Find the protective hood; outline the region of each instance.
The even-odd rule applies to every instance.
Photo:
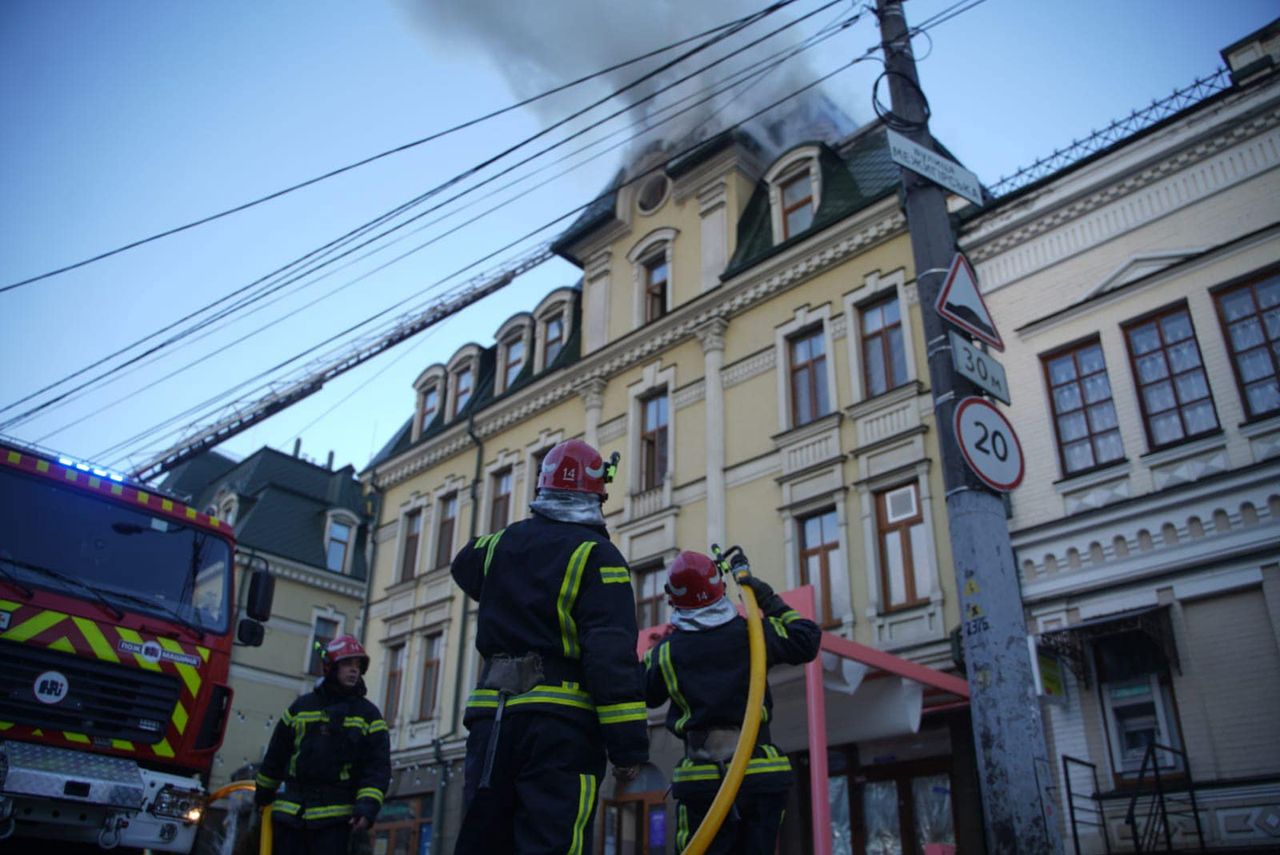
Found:
[[[696,632],[710,629],[723,625],[738,616],[737,610],[726,595],[711,605],[698,608],[687,609],[678,607],[674,608],[671,623],[678,630]]]
[[[557,521],[604,527],[605,523],[599,496],[593,493],[549,488],[542,488],[530,505],[531,509],[541,515]]]

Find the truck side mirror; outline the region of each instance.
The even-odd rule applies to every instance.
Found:
[[[246,611],[249,617],[257,621],[265,621],[270,618],[274,594],[274,578],[268,570],[260,569],[253,571],[250,581],[246,607]]]
[[[256,647],[262,645],[265,637],[265,629],[261,623],[250,618],[242,618],[238,624],[237,629],[237,639],[242,645]]]

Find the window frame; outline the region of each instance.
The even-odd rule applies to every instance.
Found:
[[[907,356],[909,330],[903,320],[903,306],[895,289],[887,293],[883,293],[857,307],[858,331],[864,395],[869,398],[888,393],[910,382],[910,371]],[[867,357],[869,342],[878,338],[886,376],[884,389],[878,392],[872,392],[870,361]],[[876,332],[868,334],[865,330],[865,320],[869,312],[883,309],[891,303],[897,305],[898,317],[892,324],[882,325]],[[890,334],[895,328],[898,332],[898,337],[902,350],[902,378],[888,376],[894,371],[893,351],[890,342]]]
[[[511,522],[511,510],[514,487],[514,467],[508,466],[490,474],[490,494],[488,510],[488,531],[493,532],[503,529]],[[499,502],[502,508],[502,521],[497,520],[498,514]],[[504,480],[506,488],[505,492],[501,490]]]
[[[324,567],[327,571],[337,573],[341,575],[349,575],[353,559],[355,542],[359,533],[359,519],[351,512],[345,509],[331,509],[326,515],[326,521],[323,548],[325,559]],[[336,569],[330,566],[330,547],[334,543],[333,530],[335,525],[340,525],[346,527],[348,531],[348,538],[344,543],[342,562],[340,567]]]
[[[423,527],[425,515],[423,507],[419,506],[407,510],[402,517],[403,534],[400,559],[401,563],[397,581],[401,583],[412,581],[417,573],[419,552],[421,552]],[[413,528],[416,521],[416,530]]]
[[[787,240],[794,236],[791,231],[790,220],[791,214],[807,206],[809,210],[809,220],[803,227],[797,230],[794,234],[801,234],[811,228],[816,214],[816,210],[813,175],[809,168],[799,169],[779,180],[779,195],[781,210],[782,241]],[[787,190],[801,180],[808,182],[808,194],[789,206],[786,202]]]
[[[403,677],[406,658],[406,644],[402,641],[388,647],[387,672],[387,679],[384,694],[382,710],[384,719],[393,726],[400,712],[400,697],[403,692]]]
[[[447,403],[449,378],[448,370],[444,365],[436,363],[428,367],[414,380],[414,388],[416,392],[415,411],[411,440],[415,441],[421,437]],[[427,409],[427,399],[434,394],[436,399],[435,407]]]
[[[1262,332],[1264,344],[1249,348],[1245,352],[1261,349],[1266,353],[1271,364],[1273,382],[1280,383],[1280,356],[1276,353],[1280,345],[1280,338],[1272,340],[1265,323],[1256,288],[1280,279],[1280,268],[1273,268],[1240,280],[1210,289],[1227,355],[1231,366],[1246,423],[1271,418],[1280,413],[1280,406],[1255,414],[1246,387],[1261,382],[1257,380],[1246,382],[1241,372],[1239,357],[1230,330],[1232,325],[1241,321],[1228,322],[1223,304],[1224,299],[1240,291],[1249,290],[1254,311],[1249,316],[1258,319]]]
[[[812,585],[818,590],[815,605],[817,622],[824,629],[839,627],[844,618],[834,613],[832,576],[836,569],[830,560],[830,554],[842,552],[839,531],[840,525],[838,505],[832,504],[795,516],[798,563],[797,568],[799,585]],[[807,543],[806,528],[810,520],[820,520],[820,527],[825,528],[824,521],[827,516],[831,517],[832,539],[812,547]],[[821,585],[815,585],[809,577],[808,559],[813,556],[818,557],[823,579]]]
[[[649,392],[638,399],[640,418],[640,441],[639,491],[644,492],[662,487],[666,481],[670,463],[670,424],[671,402],[668,390],[664,387]],[[649,421],[651,404],[660,404],[662,423],[651,427]]]
[[[875,505],[875,521],[877,537],[878,571],[881,589],[880,608],[885,614],[917,608],[930,602],[930,592],[916,590],[920,571],[917,565],[910,533],[915,526],[920,526],[923,534],[926,523],[918,481],[913,480],[888,487],[874,490],[872,494]],[[904,598],[901,602],[893,602],[889,560],[888,538],[896,534],[899,539],[900,553],[903,557],[902,568],[902,587]],[[889,496],[905,489],[911,490],[914,510],[913,515],[893,520],[889,520]]]
[[[417,709],[417,721],[428,721],[435,718],[439,708],[440,681],[442,674],[444,643],[444,630],[437,629],[426,633],[423,638],[422,666],[419,674],[420,680]]]
[[[821,206],[824,188],[819,160],[821,145],[807,144],[798,147],[785,154],[766,172],[764,179],[769,189],[770,214],[773,243],[777,245],[811,229]],[[786,219],[787,210],[796,210],[803,200],[791,206],[785,206],[785,188],[803,175],[807,174],[810,184],[810,195],[808,199],[812,212],[810,222],[803,229],[792,233]]]
[[[1221,424],[1204,360],[1204,354],[1198,340],[1193,315],[1187,302],[1183,300],[1163,307],[1123,323],[1121,326],[1149,452],[1159,451],[1221,432]],[[1179,402],[1174,379],[1178,375],[1169,360],[1161,320],[1180,313],[1186,314],[1191,333],[1188,339],[1194,344],[1199,363],[1196,369],[1203,374],[1207,395],[1190,403],[1207,400],[1214,420],[1214,426],[1193,434],[1187,432],[1183,409],[1185,405]],[[1184,434],[1179,438],[1161,443],[1156,443],[1152,429],[1152,417],[1148,410],[1144,388],[1165,381],[1170,382],[1175,404],[1172,410],[1177,413]],[[1163,380],[1148,384],[1142,382],[1137,363],[1139,355],[1135,353],[1131,336],[1133,331],[1148,324],[1154,324],[1160,338],[1159,350],[1164,356],[1169,372]],[[1165,410],[1155,415],[1163,415],[1171,410]],[[1182,375],[1193,373],[1185,370]]]
[[[665,316],[669,310],[670,268],[667,253],[663,251],[651,255],[641,260],[644,291],[644,323],[651,323]],[[655,280],[655,272],[659,269],[663,270],[663,274],[661,280]]]
[[[1120,425],[1119,412],[1100,335],[1096,334],[1055,348],[1040,355],[1041,373],[1045,385],[1060,471],[1063,478],[1073,478],[1115,465],[1126,460],[1123,432]],[[1106,381],[1109,401],[1116,419],[1115,427],[1095,433],[1088,417],[1088,408],[1102,404],[1102,399],[1091,403],[1086,401],[1083,384],[1086,379],[1101,374]],[[1086,434],[1083,438],[1064,443],[1059,425],[1060,418],[1079,411],[1085,419]],[[1089,466],[1073,469],[1069,468],[1066,453],[1066,445],[1078,443],[1084,439],[1088,440],[1094,462]],[[1068,382],[1079,386],[1080,405],[1077,409],[1063,412],[1058,409],[1056,391],[1066,386]],[[1070,354],[1076,371],[1074,379],[1055,385],[1051,371],[1051,364]],[[1114,433],[1120,442],[1120,454],[1116,457],[1099,463],[1097,440],[1109,433]],[[1093,347],[1098,348],[1102,361],[1101,371],[1083,374],[1078,355]]]
[[[471,362],[458,367],[451,372],[451,385],[454,391],[451,396],[450,419],[457,418],[458,414],[468,405],[475,392],[474,366]],[[462,383],[465,377],[466,383],[465,390]]]
[[[435,553],[433,569],[440,569],[450,565],[453,557],[453,542],[456,536],[456,525],[458,510],[458,492],[449,492],[438,497],[436,502],[435,539]]]
[[[638,329],[670,314],[674,308],[677,277],[674,262],[674,243],[680,233],[674,228],[665,227],[651,231],[633,245],[626,255],[632,269],[634,300],[632,329]],[[660,266],[665,266],[665,278],[655,285],[651,280],[652,271]],[[660,298],[660,311],[655,311],[653,301],[654,294]]]
[[[789,410],[791,427],[800,427],[811,423],[833,412],[832,403],[829,399],[826,331],[823,324],[813,324],[787,336],[786,341],[787,375],[787,387],[790,393]],[[797,375],[802,369],[809,372],[808,388],[811,413],[807,418],[802,418],[799,409],[799,396],[797,392]],[[811,357],[802,363],[796,363],[796,345],[818,340],[824,349],[817,358]],[[820,362],[822,369],[820,373],[810,367]],[[819,401],[825,402],[825,407],[820,406]]]
[[[305,673],[310,676],[321,677],[324,673],[321,652],[322,648],[343,632],[343,621],[339,615],[325,613],[314,613]],[[334,625],[334,634],[326,637],[318,631],[320,621],[327,621]]]
[[[636,607],[637,627],[641,630],[651,627],[664,625],[669,621],[670,610],[665,591],[665,563],[661,560],[643,562],[632,565],[631,570]],[[656,592],[648,596],[645,587],[649,580],[654,580]]]

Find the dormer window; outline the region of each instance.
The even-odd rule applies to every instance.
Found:
[[[523,338],[516,338],[505,343],[503,347],[504,380],[503,388],[509,388],[519,375],[524,363],[525,344]]]
[[[466,406],[472,394],[474,381],[472,368],[467,366],[458,370],[454,375],[454,390],[452,415],[456,417]]]
[[[656,320],[666,314],[669,271],[666,254],[664,253],[644,262],[645,294],[645,323]]]
[[[327,524],[324,547],[326,568],[333,572],[345,574],[349,572],[357,521],[351,514],[340,512],[331,512]]]
[[[813,197],[813,183],[807,170],[783,182],[781,190],[783,209],[782,213],[783,235],[784,240],[807,229],[812,223],[814,214]]]
[[[446,382],[448,377],[444,365],[436,364],[426,369],[414,382],[417,398],[415,417],[412,427],[411,441],[416,441],[424,434],[439,415],[446,400]]]
[[[819,166],[819,148],[815,145],[807,145],[792,150],[776,162],[765,175],[769,188],[774,243],[780,243],[811,229],[821,201],[822,189],[822,175]]]
[[[548,365],[554,362],[563,348],[565,339],[565,328],[563,312],[550,316],[545,322],[544,347],[544,365]]]

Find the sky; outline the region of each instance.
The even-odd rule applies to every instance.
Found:
[[[0,288],[218,212],[424,137],[759,10],[766,0],[625,3],[620,0],[408,0],[176,3],[159,0],[7,0],[0,4]],[[635,150],[635,126],[662,118],[661,107],[857,12],[853,2],[799,1],[613,99],[607,96],[677,51],[611,73],[524,108],[387,157],[260,205],[0,295],[0,424],[47,403],[0,432],[104,465],[128,469],[229,410],[211,410],[229,389],[253,401],[336,356],[334,349],[555,236],[572,218],[552,222],[594,198]],[[987,184],[1220,67],[1219,50],[1278,16],[1275,0],[1076,0],[985,0],[914,39],[935,136]],[[239,459],[266,444],[289,452],[300,438],[304,456],[362,469],[411,415],[414,378],[470,341],[489,347],[501,322],[578,277],[575,267],[555,259],[447,321],[330,382],[317,393],[224,443],[219,450]],[[746,91],[733,90],[649,135],[668,137],[708,118],[730,123],[860,55],[879,41],[873,16],[869,14],[771,72]],[[270,278],[276,270],[541,132],[542,137],[440,192],[412,211],[422,218],[306,277]],[[822,91],[856,123],[868,122],[877,63],[864,62],[827,80]],[[905,14],[913,26],[957,5],[954,0],[909,0]],[[631,102],[721,56],[724,61],[641,106]],[[277,283],[273,294],[220,321],[214,310]],[[583,135],[503,177],[498,171],[576,133]],[[607,134],[611,137],[553,167],[545,164]],[[560,128],[553,124],[599,100],[606,102]],[[750,49],[745,45],[798,18],[796,25]],[[543,171],[508,189],[498,189],[540,167]],[[450,234],[446,232],[492,207],[492,212]],[[144,356],[180,331],[187,335]]]

